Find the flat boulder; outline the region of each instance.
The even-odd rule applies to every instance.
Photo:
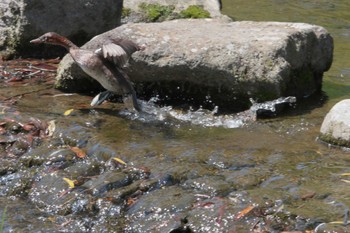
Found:
[[[335,105],[333,107],[328,113],[324,119],[320,131],[320,139],[325,142],[335,145],[341,146],[350,147],[350,99],[346,99],[339,102]]]
[[[308,96],[321,89],[323,73],[331,67],[333,53],[333,39],[323,27],[302,23],[260,22],[243,21],[237,22],[215,19],[184,19],[155,23],[144,23],[126,24],[98,36],[89,41],[83,48],[96,49],[108,38],[125,38],[145,46],[145,50],[134,53],[126,70],[137,89],[138,95],[145,98],[156,95],[169,102],[196,104],[208,107],[219,106],[219,109],[227,109],[237,111],[249,108],[251,98],[259,102],[271,100],[286,96],[294,96],[298,98]],[[93,82],[76,82],[77,79],[82,80],[86,77],[76,66],[72,66],[72,60],[68,54],[61,62],[56,86],[67,91],[87,91],[96,86]]]

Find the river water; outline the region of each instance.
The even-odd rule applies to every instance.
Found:
[[[9,86],[1,88],[1,94],[6,97],[12,96],[16,93],[28,93],[25,98],[19,99],[15,110],[29,117],[32,116],[49,121],[54,120],[68,128],[79,129],[81,133],[75,133],[75,137],[92,138],[111,151],[109,152],[134,165],[147,166],[151,171],[156,170],[162,165],[185,167],[189,164],[210,164],[217,168],[216,175],[220,175],[220,168],[225,167],[224,173],[231,169],[240,172],[230,178],[235,185],[235,190],[245,191],[253,201],[262,196],[275,200],[284,200],[287,210],[294,214],[328,223],[343,220],[344,214],[350,206],[350,185],[343,173],[350,173],[350,152],[339,148],[332,148],[317,141],[319,130],[324,117],[329,110],[336,102],[350,97],[350,2],[337,0],[332,1],[316,0],[311,1],[301,0],[290,1],[282,0],[223,0],[223,12],[237,20],[304,22],[324,26],[334,38],[335,48],[332,68],[324,76],[324,95],[313,97],[297,105],[281,116],[270,119],[265,119],[238,127],[226,127],[215,124],[204,124],[213,121],[209,112],[201,122],[194,122],[188,119],[198,117],[201,113],[178,115],[169,108],[157,109],[157,119],[141,118],[135,120],[133,115],[123,111],[122,104],[108,103],[94,110],[90,109],[88,105],[92,98],[88,96],[76,95],[64,95],[47,84],[38,84],[34,86]],[[24,200],[0,198],[0,206],[7,206],[6,224],[11,225],[13,229],[29,229],[28,224],[37,230],[40,225],[40,211]],[[74,114],[63,116],[68,109],[74,109]],[[313,193],[314,198],[297,198]],[[34,87],[43,90],[30,94]],[[14,111],[7,114],[16,115]]]

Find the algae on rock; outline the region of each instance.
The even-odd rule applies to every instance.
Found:
[[[191,5],[186,9],[180,12],[181,17],[184,18],[210,18],[210,13],[202,7],[195,5]]]

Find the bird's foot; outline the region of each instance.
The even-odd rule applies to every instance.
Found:
[[[124,95],[123,97],[123,101],[125,105],[126,108],[130,111],[134,112],[136,110],[138,112],[142,111],[141,110],[140,106],[136,98],[132,97],[134,96],[130,94],[128,95]]]

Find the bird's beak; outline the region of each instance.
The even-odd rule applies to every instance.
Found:
[[[43,42],[39,39],[41,38],[36,38],[38,39],[34,39],[30,41],[30,43],[39,44]]]

